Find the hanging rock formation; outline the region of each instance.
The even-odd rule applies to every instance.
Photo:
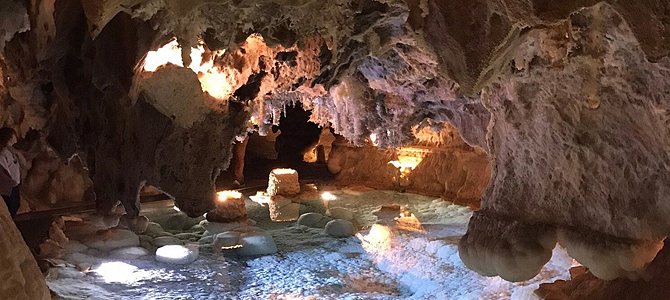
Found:
[[[232,141],[254,124],[265,134],[286,106],[298,101],[312,112],[312,122],[329,126],[354,145],[361,146],[374,133],[382,150],[414,143],[417,132],[449,122],[480,158],[487,153],[491,172],[490,181],[460,245],[464,263],[483,274],[517,281],[532,278],[549,258],[557,240],[596,276],[606,279],[642,276],[645,265],[655,257],[670,229],[668,130],[670,91],[670,2],[664,0],[620,1],[484,0],[468,1],[426,0],[338,0],[334,1],[284,0],[230,1],[136,0],[61,0],[1,5],[0,39],[0,120],[22,135],[38,130],[63,159],[78,153],[90,171],[99,210],[106,213],[120,201],[131,218],[139,213],[138,190],[147,183],[171,195],[182,210],[194,217],[212,208],[217,171],[227,168]],[[206,46],[205,57],[218,50],[212,65],[224,71],[229,94],[218,99],[204,89],[203,77],[178,66],[166,66],[148,75],[142,68],[147,53],[175,39],[181,46],[182,65],[189,66],[193,47]]]

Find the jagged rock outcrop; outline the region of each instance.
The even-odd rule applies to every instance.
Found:
[[[489,181],[491,172],[486,153],[480,148],[467,145],[452,126],[446,125],[438,133],[427,127],[420,131],[415,133],[416,139],[413,143],[404,148],[381,150],[374,146],[369,144],[363,147],[356,147],[344,141],[337,142],[332,150],[328,162],[329,170],[337,175],[336,179],[341,184],[355,184],[362,183],[371,187],[383,189],[394,189],[394,178],[398,180],[398,169],[388,162],[400,159],[400,163],[409,160],[416,163],[413,170],[409,170],[402,188],[416,193],[440,197],[456,203],[469,205],[477,209],[480,204],[480,199]]]
[[[476,212],[469,227],[478,227],[479,216],[488,218],[488,223],[510,219],[531,224],[547,224],[559,229],[559,241],[575,259],[592,270],[594,275],[607,279],[623,276],[635,277],[654,257],[661,247],[661,240],[670,233],[670,203],[667,198],[670,159],[666,152],[670,138],[666,124],[670,115],[670,60],[665,58],[656,63],[647,61],[639,43],[622,17],[608,5],[601,4],[572,15],[567,23],[528,33],[528,39],[518,50],[511,76],[495,84],[484,98],[485,105],[491,112],[488,142],[493,171],[491,183],[482,200],[482,210]],[[479,231],[468,231],[461,244],[461,254],[465,263],[489,255],[500,255],[486,245],[506,237]]]
[[[480,157],[487,152],[491,167],[491,180],[462,245],[463,261],[486,275],[501,275],[510,280],[529,278],[546,257],[552,239],[523,240],[519,230],[545,228],[543,236],[554,237],[576,258],[600,277],[636,276],[660,248],[660,240],[670,233],[670,209],[667,198],[670,160],[667,155],[670,52],[670,2],[663,0],[623,1],[478,0],[465,2],[434,0],[339,0],[335,1],[285,0],[232,1],[130,0],[58,0],[3,6],[0,16],[11,15],[11,24],[2,21],[1,41],[7,41],[0,57],[0,120],[25,135],[32,129],[42,131],[62,159],[80,153],[93,178],[99,210],[108,211],[120,200],[131,217],[138,213],[137,192],[146,183],[173,195],[179,207],[192,216],[211,209],[217,169],[227,168],[232,141],[254,123],[265,133],[287,104],[298,101],[312,112],[312,122],[330,126],[354,145],[362,145],[374,133],[382,149],[412,144],[416,131],[450,122]],[[214,102],[186,69],[170,66],[148,75],[141,70],[146,53],[175,38],[181,46],[182,65],[189,65],[191,48],[203,43],[212,51],[226,49],[212,64],[225,70],[231,94]],[[523,267],[518,255],[525,255],[534,262]],[[501,245],[510,251],[492,254]],[[180,90],[161,90],[164,83]]]
[[[650,264],[640,279],[636,280],[631,280],[627,278],[621,278],[614,280],[603,280],[590,273],[589,270],[582,266],[573,267],[570,271],[571,279],[567,281],[561,280],[551,283],[541,284],[539,289],[535,292],[543,299],[554,300],[595,300],[618,299],[624,300],[645,299],[665,299],[670,292],[670,288],[667,283],[670,279],[670,252],[666,242],[664,247]]]
[[[0,225],[3,229],[0,233],[0,268],[0,294],[12,299],[23,300],[46,300],[51,298],[43,276],[33,256],[23,240],[21,235],[13,221],[4,202],[0,200]]]

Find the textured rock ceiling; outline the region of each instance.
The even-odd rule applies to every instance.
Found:
[[[311,110],[314,123],[328,124],[353,143],[361,143],[373,132],[381,147],[398,146],[413,141],[412,128],[452,123],[468,143],[486,150],[492,165],[491,182],[461,244],[462,261],[482,274],[518,281],[533,277],[548,260],[557,241],[567,248],[571,255],[601,278],[636,277],[662,246],[662,241],[670,232],[670,58],[670,2],[663,0],[563,0],[483,0],[461,1],[439,0],[228,1],[134,0],[34,0],[29,7],[3,0],[0,28],[0,73],[1,121],[25,134],[32,129],[42,131],[44,139],[64,157],[79,153],[90,168],[100,210],[108,211],[119,199],[130,214],[138,214],[137,192],[144,184],[155,186],[174,196],[178,206],[191,215],[200,214],[212,206],[215,176],[228,165],[231,141],[246,130],[251,116],[263,132],[287,103],[298,101]],[[219,100],[198,89],[198,78],[184,68],[169,66],[149,75],[141,69],[146,55],[175,37],[182,48],[183,65],[190,65],[190,50],[203,41],[209,51],[226,50],[214,59],[214,66],[231,74],[226,80],[234,92]],[[252,42],[248,37],[259,33],[262,39]]]

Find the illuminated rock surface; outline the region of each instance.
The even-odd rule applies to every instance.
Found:
[[[135,246],[139,246],[139,237],[134,233],[128,230],[114,229],[107,230],[102,230],[80,241],[90,248],[92,248],[103,251],[110,251],[119,248]]]
[[[21,235],[10,216],[4,201],[0,205],[0,223],[3,229],[0,235],[0,243],[2,246],[2,251],[0,251],[0,278],[4,279],[0,287],[0,295],[10,296],[14,299],[29,300],[35,299],[40,300],[50,299],[49,292],[45,284],[44,279],[33,256],[28,248],[25,244]]]
[[[179,245],[168,245],[160,247],[156,250],[155,259],[160,262],[175,264],[189,264],[196,260],[198,257],[199,252],[197,246],[193,246],[189,245],[185,246]]]
[[[426,232],[389,230],[385,236],[381,230],[363,230],[356,237],[338,238],[329,236],[323,229],[298,226],[294,223],[275,223],[270,220],[267,207],[247,202],[248,214],[257,220],[264,233],[248,235],[262,249],[269,249],[266,238],[270,235],[278,252],[262,255],[257,252],[252,257],[241,257],[235,253],[240,249],[221,250],[208,243],[200,243],[198,259],[184,265],[157,262],[152,255],[129,259],[114,258],[105,253],[68,255],[64,258],[70,265],[55,267],[48,282],[53,291],[64,298],[87,297],[94,299],[127,299],[141,295],[148,298],[237,299],[266,299],[274,297],[314,297],[318,299],[382,299],[386,300],[407,299],[533,299],[533,292],[540,283],[569,278],[567,271],[572,262],[563,249],[555,248],[553,257],[538,277],[523,283],[510,283],[498,278],[486,278],[466,268],[458,255],[457,238],[465,233],[468,220],[473,213],[465,207],[429,197],[385,191],[364,191],[355,195],[333,190],[338,199],[331,206],[351,209],[361,226],[368,228],[380,220],[373,214],[382,205],[397,204],[410,209],[424,225]],[[90,265],[90,271],[84,277],[77,267]],[[258,228],[247,226],[247,232],[260,232]],[[172,210],[168,205],[166,212]]]
[[[325,227],[325,232],[330,235],[336,237],[346,237],[353,236],[355,231],[354,227],[351,221],[339,219],[335,219],[327,223]]]
[[[170,195],[183,213],[161,224],[165,230],[184,230],[196,225],[183,216],[198,217],[215,207],[215,182],[221,170],[228,169],[233,141],[255,125],[266,134],[287,106],[297,101],[312,112],[311,121],[331,127],[338,136],[356,146],[369,145],[361,151],[335,146],[328,166],[340,179],[388,184],[387,176],[377,176],[395,154],[374,150],[367,142],[373,133],[379,148],[418,146],[438,150],[412,171],[407,186],[478,208],[461,245],[464,262],[486,275],[500,275],[513,281],[531,277],[551,255],[553,237],[594,274],[603,278],[639,276],[660,250],[661,241],[670,234],[670,171],[668,119],[670,90],[670,8],[667,0],[615,1],[475,0],[471,1],[359,0],[314,1],[308,0],[235,1],[133,0],[38,0],[25,2],[3,1],[0,12],[0,122],[17,130],[21,141],[16,147],[26,153],[29,178],[25,187],[32,209],[41,210],[57,203],[94,201],[100,216],[96,227],[113,228],[119,219],[110,215],[119,201],[130,219],[140,215],[138,192],[147,184]],[[172,65],[149,71],[143,67],[148,54],[175,39],[183,51],[175,52],[184,67]],[[448,147],[421,146],[421,132],[428,129],[440,132],[448,122],[457,134]],[[196,72],[189,63],[210,57],[211,72]],[[38,155],[50,147],[57,155],[44,160]],[[77,153],[83,165],[63,163]],[[193,51],[207,46],[199,58]],[[505,235],[496,237],[488,229]]]

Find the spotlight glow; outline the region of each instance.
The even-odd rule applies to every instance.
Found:
[[[217,200],[223,202],[229,199],[240,199],[242,198],[242,194],[240,192],[227,190],[225,191],[223,191],[217,192]]]
[[[337,197],[331,193],[329,192],[323,192],[321,195],[322,199],[326,201],[332,201],[337,199]]]
[[[272,174],[273,173],[277,175],[282,175],[293,174],[297,172],[293,169],[283,168],[280,168],[272,170]]]
[[[216,66],[214,64],[214,57],[220,56],[224,54],[226,50],[214,51],[206,54],[204,42],[200,41],[194,49],[192,46],[190,55],[191,63],[188,67],[198,76],[203,91],[220,100],[225,100],[232,94],[236,82],[235,77],[235,71],[229,68]],[[154,72],[160,67],[169,64],[185,67],[182,58],[181,47],[175,38],[172,41],[155,51],[149,51],[146,56],[144,64],[144,70],[148,72]],[[208,59],[204,59],[205,55]]]
[[[373,133],[372,135],[371,133],[369,137],[371,142],[373,146],[377,146],[378,145],[377,142],[377,138],[376,134]]]
[[[158,249],[157,248],[156,255],[159,256],[174,259],[182,259],[188,256],[189,254],[189,249],[180,245],[167,245],[169,246],[164,246]]]
[[[132,284],[143,280],[147,280],[159,276],[158,272],[142,270],[135,266],[122,262],[116,261],[112,262],[107,262],[103,263],[97,268],[91,271],[101,276],[106,283],[115,283]]]
[[[189,244],[185,246],[179,245],[169,245],[163,246],[157,249],[155,256],[156,260],[161,262],[175,264],[187,264],[191,263],[197,259],[199,252],[197,244]]]

